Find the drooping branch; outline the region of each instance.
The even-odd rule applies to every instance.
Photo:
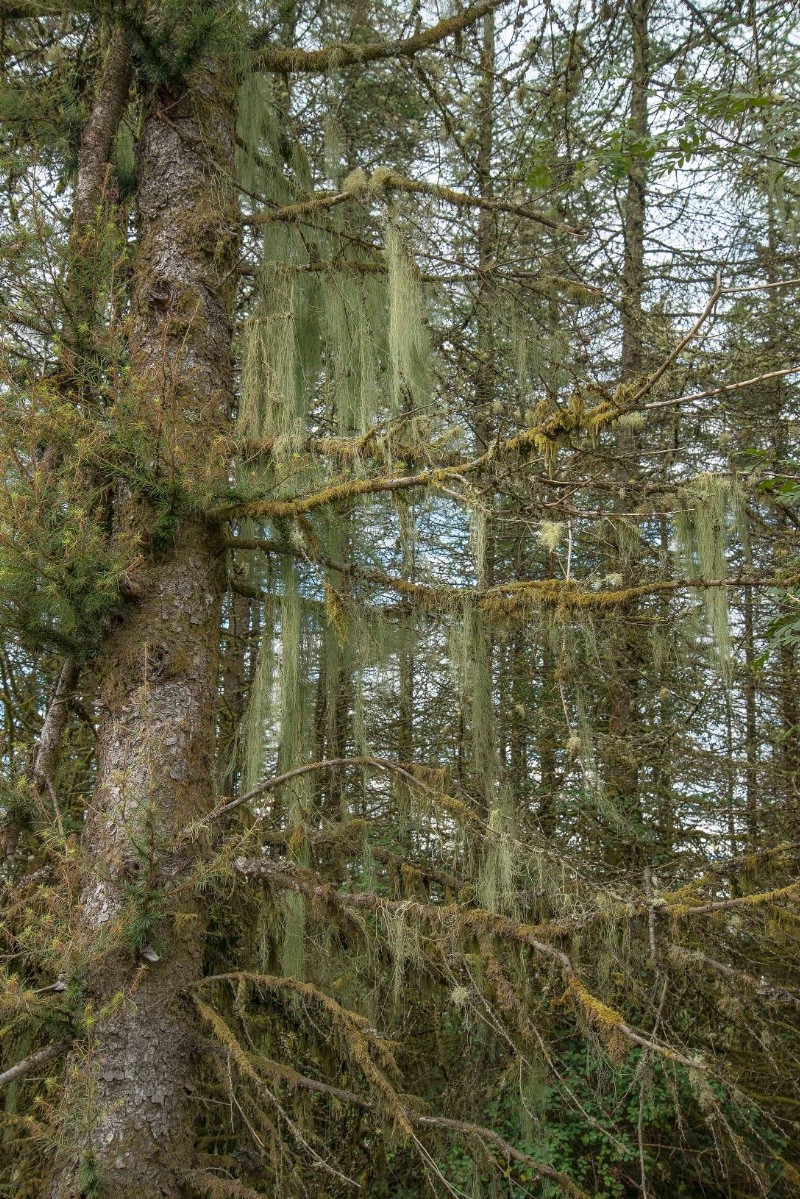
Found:
[[[0,5],[0,17],[4,20],[31,20],[49,16],[63,15],[67,13],[78,11],[78,6],[64,3],[58,3],[50,4],[42,2],[24,3],[14,3],[9,0],[4,0]]]
[[[735,589],[745,587],[787,587],[800,578],[798,574],[783,578],[756,576],[709,579],[695,577],[655,580],[631,588],[598,590],[583,587],[575,580],[554,579],[524,580],[496,585],[490,588],[460,587],[447,584],[427,584],[408,580],[354,564],[339,562],[325,555],[317,554],[268,539],[252,538],[228,538],[228,548],[289,555],[307,563],[318,565],[347,577],[358,578],[427,605],[451,601],[474,602],[488,615],[512,615],[528,602],[567,609],[582,608],[604,609],[626,604],[632,599],[681,590]]]
[[[406,917],[419,919],[431,930],[447,933],[459,928],[497,937],[528,948],[560,966],[567,989],[586,1018],[608,1034],[616,1034],[671,1061],[691,1069],[703,1069],[702,1058],[691,1059],[671,1047],[646,1037],[630,1025],[620,1013],[591,994],[577,974],[568,953],[542,940],[534,927],[484,909],[457,904],[428,904],[413,900],[389,900],[371,891],[349,892],[338,891],[313,872],[286,861],[277,862],[264,858],[238,858],[233,865],[242,876],[267,879],[282,888],[294,891],[319,902],[372,912],[397,912]]]
[[[412,773],[400,764],[383,759],[367,756],[327,759],[303,764],[284,773],[263,781],[243,795],[217,806],[201,821],[192,827],[192,833],[226,815],[245,803],[282,786],[289,782],[306,774],[353,765],[362,766],[370,766],[383,770],[397,773],[413,784],[419,786],[419,782]]]
[[[464,878],[428,863],[420,863],[376,845],[370,845],[369,851],[373,859],[397,871],[417,878],[436,883],[458,895],[468,884]],[[361,843],[369,823],[363,818],[358,817],[343,824],[331,825],[318,830],[308,830],[305,837],[312,847],[341,845],[357,840]],[[260,844],[284,848],[289,848],[292,834],[290,830],[270,829],[261,832],[259,838]]]
[[[378,1111],[375,1101],[356,1091],[335,1086],[303,1075],[292,1068],[258,1054],[248,1053],[239,1044],[229,1027],[211,1006],[195,997],[195,1002],[204,1018],[218,1036],[223,1046],[234,1058],[245,1076],[254,1081],[257,1087],[263,1085],[256,1067],[268,1070],[291,1088],[299,1088],[327,1096],[370,1112]],[[529,1156],[493,1130],[479,1125],[446,1117],[420,1113],[402,1102],[400,1096],[390,1087],[392,1101],[390,1108],[394,1115],[400,1114],[402,1126],[409,1131],[414,1127],[436,1128],[466,1136],[490,1145],[507,1159],[526,1166],[539,1177],[554,1181],[570,1199],[589,1199],[588,1194],[565,1174]],[[257,986],[266,986],[273,990],[285,989],[320,1002],[338,1022],[346,1022],[349,1032],[363,1035],[363,1018],[341,1006],[308,984],[285,978],[236,972],[204,978],[203,985],[221,981],[239,982],[247,980]],[[382,1075],[381,1093],[387,1098],[388,1080]],[[358,1063],[363,1066],[361,1055],[357,1055]]]
[[[222,974],[205,976],[192,985],[193,999],[214,1030],[227,1040],[229,1029],[210,1005],[203,1003],[196,991],[219,981],[245,982],[271,993],[291,993],[322,1010],[339,1034],[369,1086],[385,1102],[388,1114],[392,1116],[399,1131],[410,1135],[411,1129],[403,1105],[387,1074],[397,1069],[390,1045],[376,1036],[367,1019],[359,1013],[343,1006],[323,990],[304,980],[244,971],[233,971]]]
[[[763,977],[756,977],[710,957],[698,950],[690,949],[672,943],[669,947],[669,952],[677,961],[679,965],[694,964],[698,963],[712,971],[741,982],[753,990],[761,997],[775,1003],[787,1005],[800,1009],[800,995],[789,989],[769,981]]]
[[[540,1177],[554,1182],[568,1195],[575,1199],[589,1199],[587,1193],[564,1174],[547,1166],[523,1152],[493,1130],[467,1122],[440,1116],[417,1115],[414,1122],[421,1126],[439,1128],[471,1137],[479,1141],[491,1144],[496,1150],[507,1158],[525,1166]]]
[[[751,907],[772,903],[782,899],[790,899],[800,902],[800,879],[783,887],[766,891],[693,905],[675,903],[663,906],[661,910],[669,912],[672,916],[687,916],[702,915],[736,908]]]

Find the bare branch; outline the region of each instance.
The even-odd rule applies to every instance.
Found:
[[[718,273],[714,290],[706,306],[693,326],[667,356],[657,370],[649,376],[625,407],[631,409],[636,408],[639,402],[656,384],[685,347],[694,337],[711,314],[723,292],[721,278]]]
[[[369,765],[383,770],[396,772],[415,785],[420,783],[412,773],[396,763],[383,759],[364,756],[358,757],[327,759],[315,762],[306,763],[280,775],[264,781],[243,795],[214,809],[201,821],[190,828],[194,832],[251,800],[308,773],[352,765]]]
[[[661,401],[653,402],[643,406],[643,411],[654,410],[722,395],[776,378],[787,376],[791,374],[800,373],[800,364],[791,367],[769,372],[734,383],[725,385],[702,392],[694,393]]]
[[[69,1046],[67,1042],[60,1042],[46,1047],[32,1054],[0,1074],[0,1086],[5,1086],[55,1061],[66,1052]]]
[[[39,741],[35,753],[31,772],[34,783],[40,789],[51,789],[57,761],[60,743],[68,713],[70,700],[78,680],[79,668],[74,658],[68,656],[63,661],[57,682],[43,723]]]

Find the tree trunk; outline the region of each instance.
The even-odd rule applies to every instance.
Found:
[[[633,57],[631,81],[631,102],[629,128],[634,141],[635,151],[631,154],[623,216],[624,260],[623,270],[621,375],[624,380],[635,378],[642,371],[642,335],[641,324],[645,269],[646,164],[640,149],[649,132],[648,93],[651,70],[649,36],[649,0],[630,0],[628,11],[632,40]]]
[[[642,304],[645,276],[646,164],[641,152],[641,144],[648,134],[648,91],[651,71],[648,28],[649,0],[629,0],[628,13],[632,42],[631,95],[629,129],[635,143],[627,178],[627,189],[623,209],[624,254],[622,288],[622,339],[620,373],[623,382],[629,382],[641,374],[643,367]],[[630,827],[632,843],[641,819],[639,771],[635,746],[639,709],[637,681],[640,671],[640,650],[636,640],[635,620],[636,606],[634,602],[621,608],[613,625],[610,640],[613,667],[609,700],[607,790]],[[616,469],[621,484],[635,471],[635,439],[627,430],[619,430],[618,447],[624,459]],[[625,587],[632,582],[629,569],[623,572]],[[637,859],[637,851],[633,843],[625,851]],[[624,510],[625,501],[620,496],[614,507]]]
[[[743,686],[745,703],[745,749],[746,761],[745,778],[746,800],[747,846],[748,850],[755,850],[758,844],[760,819],[758,789],[758,741],[756,655],[754,639],[754,620],[752,587],[744,587],[744,682]]]
[[[140,597],[107,637],[98,664],[103,713],[98,740],[98,775],[83,838],[82,932],[90,962],[86,988],[96,1017],[85,1055],[75,1055],[69,1064],[62,1116],[63,1143],[50,1184],[53,1199],[100,1193],[107,1199],[178,1197],[192,1154],[191,1080],[195,1022],[185,987],[201,974],[205,931],[203,907],[182,883],[193,862],[189,846],[182,848],[182,832],[213,800],[214,703],[223,572],[222,540],[213,524],[181,513],[201,510],[205,484],[226,478],[221,439],[231,394],[231,318],[236,227],[232,178],[234,136],[232,71],[206,65],[196,70],[179,99],[167,91],[147,102],[139,158],[140,241],[135,265],[131,346],[131,392],[121,402],[134,408],[152,458],[155,500],[121,494],[115,516],[120,535],[139,539],[141,566],[135,581]]]

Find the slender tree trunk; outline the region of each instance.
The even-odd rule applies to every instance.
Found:
[[[491,412],[495,380],[493,358],[494,341],[491,312],[493,285],[488,273],[493,263],[496,240],[493,214],[487,207],[479,213],[477,240],[479,280],[476,301],[476,354],[478,363],[475,377],[476,429],[479,452],[485,452],[491,441],[495,425]],[[493,14],[488,14],[483,22],[481,65],[481,79],[478,98],[477,129],[478,139],[476,170],[478,193],[482,199],[490,203],[494,197],[492,165],[494,149],[494,103],[495,31]],[[487,577],[479,586],[491,586],[491,561],[486,565]]]
[[[545,838],[552,838],[556,831],[556,803],[559,786],[557,771],[556,738],[563,728],[560,711],[557,725],[554,715],[560,700],[555,679],[557,665],[553,652],[544,644],[541,653],[541,688],[536,737],[537,752],[539,761],[540,779],[537,814],[540,827]]]
[[[798,694],[795,646],[784,641],[778,649],[777,678],[778,699],[781,722],[780,762],[781,774],[779,782],[787,834],[795,841],[800,835],[800,701]],[[766,384],[763,407],[768,414],[773,459],[777,466],[791,457],[787,449],[789,442],[786,414],[786,388],[784,380],[777,379]],[[778,220],[773,196],[768,194],[766,276],[768,283],[774,284],[780,280]],[[785,336],[781,305],[773,289],[767,294],[767,310],[768,352],[780,355]],[[791,559],[789,524],[785,511],[778,505],[774,517],[778,532],[775,570],[786,569]],[[792,607],[785,601],[780,604],[780,612],[786,616]]]
[[[135,268],[131,346],[131,393],[122,402],[134,405],[153,456],[152,468],[173,500],[170,512],[138,496],[120,495],[116,515],[118,533],[139,539],[142,564],[135,583],[142,600],[129,608],[107,638],[97,664],[101,684],[102,718],[98,741],[98,775],[82,842],[85,869],[80,919],[91,963],[86,988],[97,1017],[85,1053],[74,1056],[69,1064],[62,1116],[63,1145],[55,1165],[49,1194],[55,1199],[98,1193],[109,1199],[179,1197],[192,1154],[191,1087],[195,1024],[185,987],[201,974],[204,942],[204,909],[181,882],[192,861],[180,838],[187,824],[209,807],[213,797],[214,702],[224,558],[219,530],[197,517],[181,519],[181,509],[197,508],[207,481],[226,478],[220,444],[231,392],[231,318],[236,228],[232,179],[234,137],[232,71],[207,64],[198,68],[180,98],[168,91],[147,101],[138,161],[140,241]]]
[[[798,697],[795,646],[783,643],[779,650],[779,696],[782,730],[781,754],[787,834],[794,840],[800,839],[800,704]]]
[[[754,619],[752,587],[744,587],[744,645],[745,667],[744,688],[745,710],[745,747],[746,765],[745,772],[747,843],[749,849],[755,849],[758,843],[759,827],[759,807],[757,787],[758,730],[757,725],[757,692],[754,632]]]
[[[80,395],[81,388],[75,368],[76,354],[88,356],[92,353],[91,338],[95,323],[94,317],[96,232],[99,214],[105,219],[109,196],[109,170],[114,143],[129,95],[132,75],[128,37],[121,27],[116,27],[112,33],[101,70],[96,94],[82,135],[70,231],[70,263],[64,291],[65,316],[57,381],[63,394],[72,401]],[[69,712],[69,705],[80,675],[80,668],[75,656],[68,656],[62,662],[34,754],[30,772],[32,784],[45,805],[51,805],[60,824],[61,818],[55,784],[61,743]],[[9,862],[13,856],[22,827],[19,817],[15,817],[4,830],[4,855]],[[45,446],[39,466],[46,471],[52,464],[53,452]]]
[[[523,701],[524,685],[528,663],[525,639],[521,630],[516,630],[509,647],[509,677],[508,684],[511,702],[507,718],[507,734],[509,765],[509,781],[514,793],[520,797],[521,801],[527,803],[530,797],[530,786],[527,737],[526,733],[527,713]]]
[[[623,275],[621,375],[623,379],[635,378],[642,370],[642,345],[641,328],[642,302],[645,278],[645,259],[646,171],[645,161],[639,151],[641,142],[648,136],[648,91],[650,78],[649,13],[649,0],[629,0],[628,12],[633,48],[633,58],[631,82],[631,103],[629,128],[637,150],[631,155],[623,217],[624,255]]]
[[[634,151],[631,155],[623,213],[624,254],[622,288],[622,341],[620,371],[623,382],[635,379],[643,370],[642,302],[645,279],[646,166],[639,143],[648,135],[648,91],[650,76],[649,27],[649,0],[629,0],[628,15],[633,49],[629,130],[634,142]],[[626,605],[613,624],[611,642],[614,661],[609,706],[609,748],[606,786],[625,816],[638,822],[640,814],[639,774],[634,746],[638,711],[637,686],[639,654],[634,625],[635,605]],[[634,438],[628,431],[621,431],[618,442],[620,452],[629,458],[635,450]],[[620,470],[621,480],[627,478],[633,464],[622,462]]]
[[[488,273],[494,259],[496,236],[492,212],[483,208],[479,214],[477,237],[479,280],[476,301],[476,350],[475,397],[476,405],[475,428],[479,452],[484,452],[491,442],[496,424],[492,415],[495,380],[493,358],[492,283]],[[473,615],[474,629],[473,698],[472,710],[474,768],[482,795],[482,810],[485,817],[495,804],[498,765],[493,686],[494,640],[491,628],[477,610]],[[476,168],[478,192],[482,199],[490,202],[494,195],[492,169],[494,146],[495,29],[494,17],[490,12],[483,20],[477,123],[478,142]],[[492,586],[495,580],[495,562],[494,531],[488,519],[485,536],[478,550],[477,584],[480,589]]]
[[[220,714],[219,745],[219,759],[234,777],[234,791],[238,783],[236,756],[236,737],[244,715],[248,689],[246,675],[246,668],[250,651],[254,643],[251,638],[253,630],[253,602],[250,598],[233,593],[229,600],[221,676],[221,690],[222,710]]]

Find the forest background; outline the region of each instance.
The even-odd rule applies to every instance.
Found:
[[[10,1198],[336,1196],[786,1197],[798,1194],[800,734],[798,531],[800,108],[798,14],[783,0],[482,0],[470,6],[369,0],[42,2],[0,2],[2,417],[0,421],[0,720],[2,857],[0,1194]]]

